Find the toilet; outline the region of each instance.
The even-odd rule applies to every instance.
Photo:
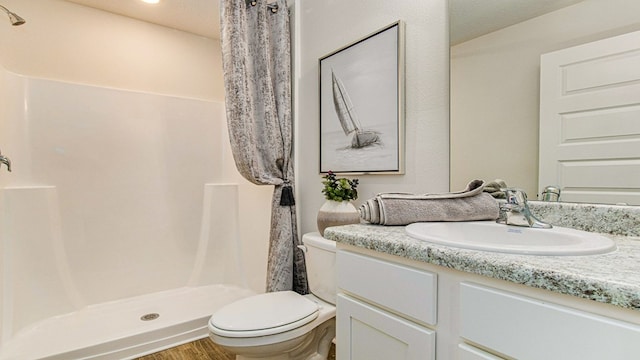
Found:
[[[284,291],[261,294],[242,299],[226,306],[214,313],[208,322],[209,337],[218,345],[235,354],[237,360],[250,359],[277,360],[293,359],[300,360],[325,360],[335,335],[335,301],[336,297],[335,264],[336,242],[322,238],[319,233],[304,234],[302,239],[307,271],[310,294],[301,295],[291,291]]]

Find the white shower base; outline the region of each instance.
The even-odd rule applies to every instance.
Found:
[[[3,345],[0,351],[0,360],[21,360],[30,359],[63,360],[82,359],[121,360],[134,358],[202,338],[207,336],[207,322],[212,313],[224,305],[234,301],[255,294],[250,290],[229,285],[211,285],[196,287],[186,287],[100,304],[92,305],[75,312],[53,317],[36,323],[22,330]],[[156,320],[142,321],[141,316],[151,313],[160,314]],[[46,297],[41,300],[46,303]]]

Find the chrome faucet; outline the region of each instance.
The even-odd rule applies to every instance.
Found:
[[[1,165],[1,164],[5,164],[7,167],[7,169],[10,173],[11,171],[11,163],[10,159],[2,155],[1,150],[0,153],[0,167]]]
[[[552,228],[552,224],[545,223],[536,218],[530,211],[527,201],[527,196],[524,190],[513,188],[505,188],[500,190],[505,193],[506,203],[500,205],[500,214],[497,222],[502,224],[547,229]]]

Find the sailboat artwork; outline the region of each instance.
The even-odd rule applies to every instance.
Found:
[[[404,75],[403,58],[403,22],[397,21],[367,36],[337,50],[319,59],[319,156],[320,173],[332,172],[346,174],[404,174],[404,112],[403,79]]]
[[[332,83],[333,101],[336,113],[345,135],[351,137],[351,148],[361,148],[381,143],[379,133],[375,131],[363,129],[350,98],[341,80],[336,75],[332,68]]]

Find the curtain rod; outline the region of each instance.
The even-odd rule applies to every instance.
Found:
[[[271,3],[267,3],[267,8],[271,10],[272,13],[277,13],[277,12],[279,8],[278,4],[275,1]],[[257,0],[247,0],[248,4],[249,4],[252,6],[256,6],[257,4]]]

